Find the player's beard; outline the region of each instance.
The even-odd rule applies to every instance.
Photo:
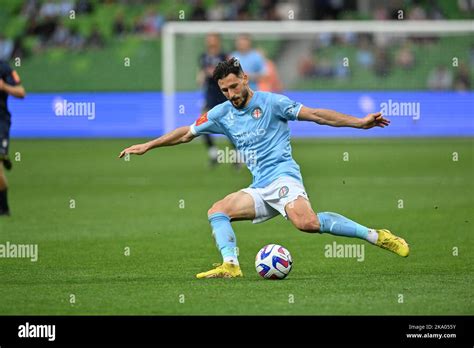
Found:
[[[238,109],[243,109],[246,104],[249,94],[249,93],[248,89],[244,89],[242,92],[241,97],[240,95],[241,102],[238,104],[237,105],[234,103],[235,97],[231,99],[231,101],[234,107]]]

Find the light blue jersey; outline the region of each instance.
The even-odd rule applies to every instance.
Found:
[[[265,61],[262,55],[258,51],[254,50],[249,50],[251,51],[245,53],[241,53],[237,51],[233,52],[231,55],[239,60],[241,66],[244,72],[248,74],[259,74],[261,75],[266,74],[266,66]],[[249,87],[253,90],[258,90],[256,81],[249,81]]]
[[[282,95],[266,92],[256,91],[245,109],[236,109],[230,101],[219,104],[203,115],[191,126],[191,130],[194,135],[209,134],[222,134],[228,137],[243,156],[246,164],[253,176],[252,188],[263,188],[278,178],[284,176],[290,176],[302,182],[299,165],[292,159],[290,140],[289,120],[296,120],[302,104],[293,101]]]

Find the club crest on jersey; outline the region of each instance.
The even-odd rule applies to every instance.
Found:
[[[283,198],[287,196],[289,192],[289,190],[288,186],[282,186],[279,191],[278,196],[279,194],[279,198]]]
[[[256,107],[255,110],[254,108],[251,114],[254,119],[259,119],[263,114],[263,113],[260,107]]]

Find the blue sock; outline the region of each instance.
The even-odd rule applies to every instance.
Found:
[[[229,216],[223,213],[214,213],[208,217],[210,223],[212,227],[212,233],[216,242],[216,245],[220,252],[223,258],[224,262],[230,262],[235,264],[239,264],[237,255],[238,253],[236,245],[236,237],[231,225]]]
[[[339,214],[330,212],[323,212],[317,213],[320,223],[320,233],[328,233],[339,236],[353,237],[363,239],[368,241],[373,244],[377,241],[378,235],[376,231],[368,228],[357,223]]]

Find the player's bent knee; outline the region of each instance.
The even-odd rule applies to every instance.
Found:
[[[219,202],[215,202],[217,203],[214,203],[210,209],[209,209],[207,213],[208,217],[216,213],[221,212],[219,208],[220,206]]]
[[[208,211],[208,217],[216,213],[223,213],[227,215],[230,215],[231,212],[230,211],[225,203],[221,200],[213,204],[211,208]]]

